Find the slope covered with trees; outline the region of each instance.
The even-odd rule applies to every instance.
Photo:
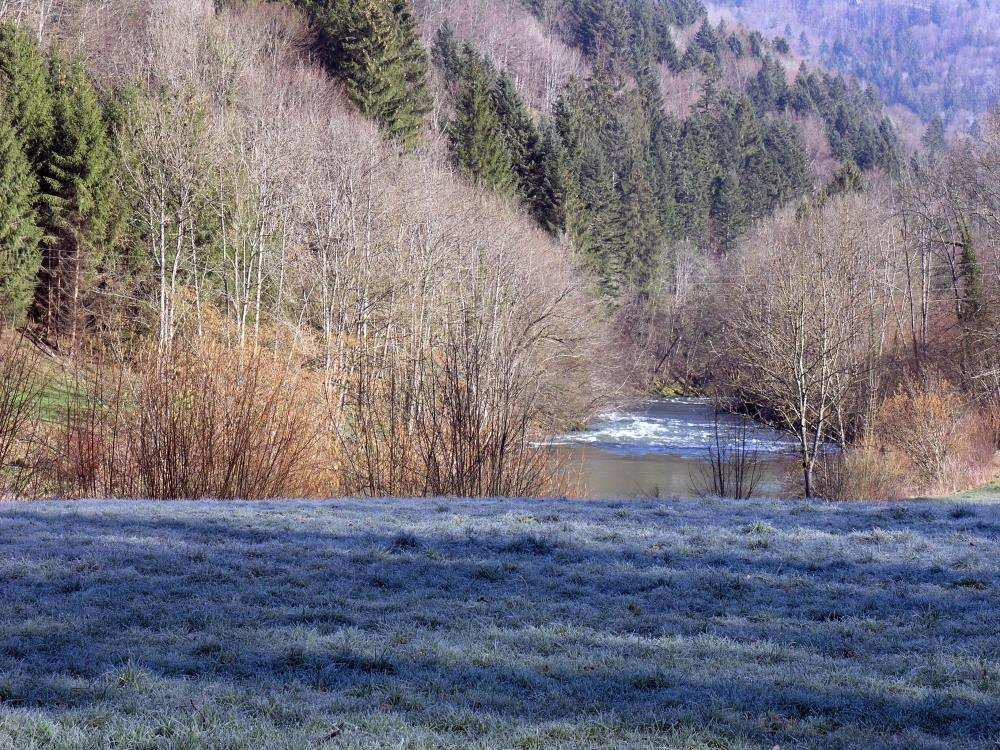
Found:
[[[772,34],[785,35],[796,51],[836,70],[851,74],[875,85],[888,102],[906,106],[928,122],[938,115],[964,125],[996,104],[1000,95],[1000,5],[994,0],[936,0],[920,3],[885,0],[720,0],[714,4],[730,8],[740,20]]]
[[[535,441],[548,431],[586,417],[609,382],[645,385],[668,378],[712,387],[802,431],[816,428],[811,403],[783,412],[713,359],[721,342],[772,341],[782,311],[808,309],[792,300],[762,322],[752,314],[782,301],[776,272],[798,269],[788,291],[823,290],[822,319],[850,321],[851,290],[884,296],[866,281],[873,257],[840,259],[851,232],[893,231],[891,222],[829,226],[830,217],[869,187],[903,180],[920,161],[906,158],[875,94],[854,81],[795,61],[784,42],[709,17],[697,2],[580,0],[522,5],[494,0],[460,0],[411,6],[401,0],[221,4],[167,0],[148,6],[122,1],[107,24],[100,3],[39,4],[0,28],[0,122],[5,228],[0,240],[4,318],[63,359],[60,427],[40,445],[13,439],[0,474],[39,464],[46,482],[67,493],[239,496],[255,486],[265,493],[526,494],[562,491],[559,469]],[[827,403],[819,432],[850,442],[867,422],[854,379],[873,361],[866,353],[836,385],[845,394],[833,425]],[[990,289],[987,263],[970,224],[954,241],[969,251],[951,263],[956,289]],[[970,330],[980,331],[979,303],[960,303],[955,315]],[[44,395],[31,379],[10,386],[8,403],[24,405],[20,393]],[[922,284],[945,284],[940,268]]]
[[[688,242],[708,252],[725,252],[755,220],[825,184],[842,164],[853,163],[862,170],[894,170],[898,162],[896,135],[872,93],[822,71],[803,68],[789,73],[790,58],[758,34],[708,21],[703,6],[695,2],[538,2],[512,11],[509,3],[455,1],[418,6],[437,75],[437,121],[457,169],[473,180],[516,197],[545,229],[570,239],[582,263],[591,271],[600,294],[611,303],[648,298],[657,282],[673,274],[678,243]],[[536,48],[538,30],[546,35],[551,58],[566,60],[568,49],[579,55],[560,79],[540,92],[525,49]],[[482,12],[478,21],[470,19],[473,4]],[[489,30],[499,25],[506,31],[502,38]]]

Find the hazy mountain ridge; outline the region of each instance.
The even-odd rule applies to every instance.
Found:
[[[961,127],[969,125],[976,117],[996,105],[1000,91],[1000,4],[993,0],[936,0],[932,2],[902,2],[895,0],[715,0],[715,6],[729,8],[737,19],[771,34],[786,35],[795,50],[839,71],[854,75],[877,86],[889,103],[905,105],[926,121],[940,114]]]

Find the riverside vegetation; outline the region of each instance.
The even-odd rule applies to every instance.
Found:
[[[698,0],[536,3],[303,0],[299,2],[19,2],[0,4],[0,171],[0,311],[4,319],[0,422],[0,476],[9,495],[206,497],[565,494],[573,489],[553,454],[536,446],[547,433],[584,419],[604,398],[659,382],[688,383],[795,432],[801,456],[800,492],[840,497],[882,497],[959,489],[989,475],[998,442],[998,147],[995,120],[984,118],[980,136],[910,151],[870,89],[794,60],[786,43],[710,17]]]

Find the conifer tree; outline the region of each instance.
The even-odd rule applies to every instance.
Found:
[[[546,164],[547,156],[543,147],[542,136],[508,74],[502,72],[495,80],[493,92],[494,103],[504,134],[504,138],[511,156],[513,169],[516,176],[518,191],[525,206],[540,225],[550,230],[554,227],[553,218],[555,196],[554,191],[559,175],[550,171],[552,166]]]
[[[54,101],[55,129],[50,152],[43,167],[41,224],[45,234],[43,260],[36,299],[40,315],[50,330],[75,334],[81,325],[87,294],[102,260],[102,255],[112,246],[118,226],[116,211],[115,164],[102,108],[95,90],[82,65],[65,63],[54,57],[51,67]]]
[[[845,194],[860,193],[865,190],[865,179],[859,167],[852,161],[848,161],[839,168],[824,193],[828,197]]]
[[[32,38],[12,23],[0,24],[0,105],[10,116],[10,123],[21,143],[25,154],[36,168],[52,137],[54,127],[52,94],[50,89],[47,64],[43,55]]]
[[[959,227],[961,251],[958,266],[962,286],[961,299],[958,309],[958,317],[967,330],[978,323],[983,310],[984,303],[983,299],[984,293],[983,272],[976,253],[971,234],[965,221],[961,221]]]
[[[663,98],[653,72],[648,69],[638,76],[638,89],[642,111],[649,128],[648,163],[647,170],[661,233],[670,238],[677,238],[680,230],[676,199],[676,154],[679,138],[679,130],[676,122],[665,114]]]
[[[722,250],[730,250],[743,230],[747,221],[748,210],[739,179],[732,169],[727,169],[717,176],[713,183],[713,195],[711,212],[715,235]]]
[[[921,140],[921,144],[925,150],[932,154],[942,151],[946,145],[946,139],[944,123],[940,115],[936,115],[929,124]]]
[[[805,146],[801,133],[794,123],[774,119],[765,123],[763,130],[764,147],[769,159],[775,166],[776,173],[775,186],[776,203],[785,201],[800,195],[810,187],[812,178]]]
[[[412,148],[420,138],[425,117],[430,109],[430,98],[427,89],[427,56],[420,43],[415,21],[406,0],[314,0],[306,4],[313,10],[323,43],[326,62],[336,74],[344,79],[348,95],[361,112],[372,119],[392,138],[406,148]]]
[[[421,42],[418,26],[410,7],[409,0],[393,0],[393,13],[397,24],[405,84],[407,91],[406,103],[397,116],[396,138],[408,145],[412,145],[419,139],[425,119],[431,108],[431,98],[428,88],[428,55]]]
[[[461,73],[461,49],[452,27],[446,19],[436,32],[434,44],[432,48],[432,60],[439,70],[446,81],[453,82],[457,80]]]
[[[5,321],[17,323],[23,318],[33,298],[36,278],[41,260],[39,245],[41,234],[37,224],[37,182],[30,162],[23,150],[17,133],[4,113],[0,113],[0,315]]]
[[[718,58],[721,52],[718,36],[707,18],[702,24],[695,36],[693,42],[698,48],[714,57]]]
[[[738,59],[744,56],[744,46],[742,41],[736,33],[734,33],[729,36],[727,43],[732,54]]]
[[[564,229],[566,220],[565,209],[565,187],[566,180],[564,151],[556,127],[550,122],[542,127],[539,149],[541,166],[533,211],[533,215],[543,229],[554,234]]]
[[[572,20],[575,32],[574,43],[581,48],[585,55],[594,59],[610,58],[625,52],[630,36],[630,25],[622,3],[611,0],[572,0]]]
[[[512,194],[517,186],[513,158],[505,136],[504,128],[496,110],[491,73],[485,61],[469,46],[464,51],[463,73],[456,100],[454,118],[446,128],[452,157],[459,171],[471,179],[502,194]]]

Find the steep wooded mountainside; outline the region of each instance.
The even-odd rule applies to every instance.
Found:
[[[344,79],[349,97],[406,148],[413,145],[415,114],[430,110],[430,130],[459,173],[474,183],[516,200],[548,233],[569,237],[604,298],[613,303],[646,295],[661,271],[670,270],[672,247],[683,240],[715,252],[729,250],[750,225],[785,204],[830,185],[857,184],[852,171],[895,170],[899,157],[896,133],[873,93],[819,68],[800,67],[786,46],[735,25],[711,22],[699,0],[568,0],[520,4],[503,0],[418,1],[412,11],[403,3],[387,3],[381,17],[341,0],[306,0],[326,64]],[[414,51],[415,16],[425,48],[430,49],[430,104],[424,82],[428,58]]]
[[[936,0],[916,2],[904,0],[715,0],[715,6],[730,8],[738,19],[771,35],[783,35],[796,51],[838,71],[852,74],[876,86],[889,103],[904,105],[929,122],[938,115],[963,127],[997,103],[1000,90],[1000,4],[995,0]]]

